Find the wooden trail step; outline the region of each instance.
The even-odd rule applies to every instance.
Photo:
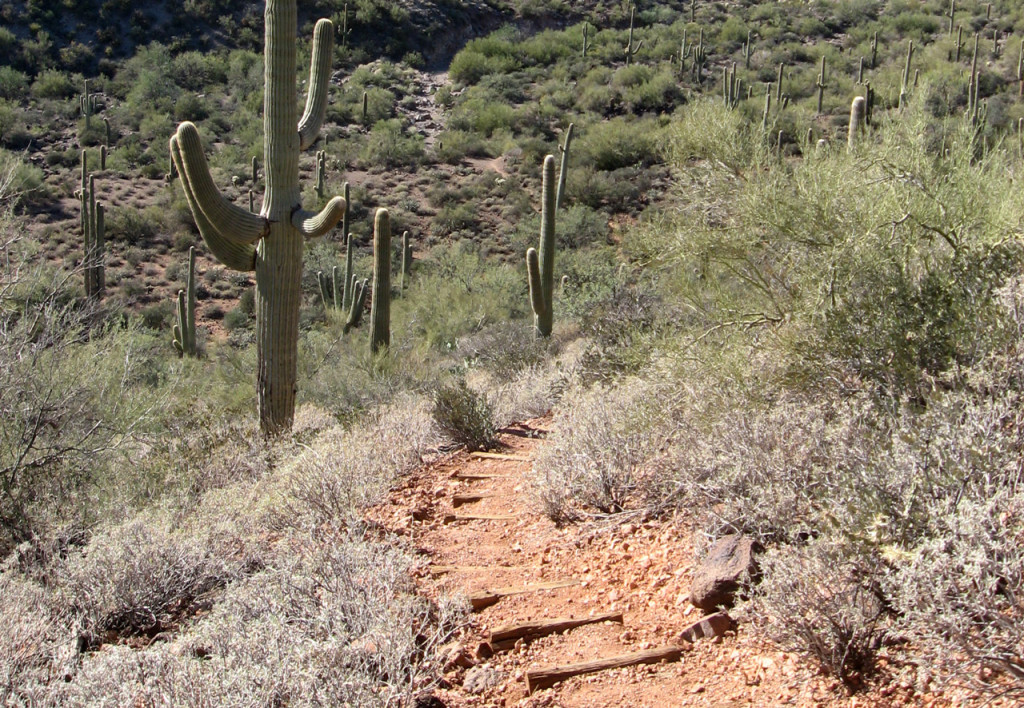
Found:
[[[535,584],[529,587],[510,587],[494,589],[487,589],[470,594],[468,598],[474,611],[479,611],[496,603],[505,597],[545,590],[558,589],[578,585],[580,581],[573,579],[571,580],[552,581]]]
[[[540,620],[505,626],[492,631],[489,640],[489,648],[492,654],[512,649],[519,639],[528,640],[563,632],[586,625],[607,622],[615,622],[622,624],[624,620],[622,612],[597,615],[583,618],[563,618],[548,620]]]
[[[488,521],[510,521],[518,519],[519,515],[497,515],[475,514],[450,514],[444,516],[443,522],[446,524],[453,523],[460,521],[473,521],[477,520]]]
[[[453,507],[457,508],[466,504],[476,503],[485,499],[494,497],[496,494],[489,492],[481,492],[479,493],[471,493],[457,494],[453,496],[452,501]]]
[[[528,428],[528,429],[510,427],[498,429],[498,433],[507,434],[519,437],[533,439],[546,437],[548,431],[539,429]]]
[[[505,477],[509,475],[494,473],[473,473],[460,471],[452,475],[452,479],[463,481],[470,481],[491,480]]]
[[[503,566],[453,565],[436,565],[430,566],[429,571],[431,575],[442,575],[454,572],[464,571],[466,572],[489,571],[505,571],[503,570],[517,571],[532,568],[532,566],[519,565]]]
[[[538,690],[551,687],[564,680],[577,676],[612,669],[644,664],[650,664],[665,661],[677,661],[682,657],[683,650],[679,645],[638,652],[594,661],[563,665],[557,665],[528,671],[526,675],[527,691],[531,694]]]
[[[530,462],[531,458],[524,456],[499,453],[479,452],[471,452],[471,457],[483,459],[488,459],[523,462]]]

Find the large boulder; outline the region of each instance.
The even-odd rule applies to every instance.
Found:
[[[711,548],[706,557],[700,562],[695,570],[690,593],[690,600],[693,605],[707,612],[713,612],[720,607],[732,607],[734,600],[734,596],[744,578],[753,575],[756,571],[756,561],[754,557],[756,545],[752,539],[739,534],[732,534],[719,539]]]

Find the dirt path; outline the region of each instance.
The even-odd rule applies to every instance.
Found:
[[[528,478],[534,455],[551,421],[536,420],[509,428],[496,455],[456,453],[415,473],[369,516],[408,540],[425,558],[418,584],[425,595],[464,594],[480,606],[457,646],[451,646],[443,686],[435,695],[445,706],[578,706],[899,705],[908,702],[895,688],[871,690],[875,696],[846,697],[836,683],[799,658],[776,650],[740,628],[721,637],[690,643],[679,639],[680,631],[700,618],[701,612],[687,602],[693,555],[685,520],[677,518],[655,522],[558,528],[537,510]],[[590,673],[530,694],[526,679],[539,668],[597,660],[672,646],[681,648],[680,660]],[[624,621],[604,621],[536,639],[509,642],[489,657],[486,645],[493,631],[516,624],[562,618],[587,618],[620,612]],[[915,698],[909,704],[927,704]]]

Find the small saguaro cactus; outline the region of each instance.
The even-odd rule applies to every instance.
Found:
[[[110,123],[108,119],[104,117],[103,121],[104,125],[104,146],[109,148],[111,144],[112,135],[112,131]]]
[[[532,248],[528,249],[526,256],[530,295],[534,318],[535,335],[539,338],[550,337],[552,330],[553,320],[554,268],[555,242],[555,200],[554,177],[555,161],[553,155],[547,155],[544,161],[542,171],[542,203],[539,250]]]
[[[317,276],[318,283],[322,300],[325,310],[334,310],[343,308],[343,282],[339,280],[339,275],[337,266],[333,266],[331,275],[327,276],[323,271],[318,271]]]
[[[558,147],[561,155],[561,161],[556,194],[556,202],[555,206],[556,210],[561,209],[566,182],[571,143],[573,136],[574,124],[570,123],[567,129],[563,143]]]
[[[679,54],[679,73],[681,77],[685,70],[685,60],[690,55],[693,50],[692,45],[687,45],[687,38],[686,27],[683,30]]]
[[[353,285],[355,277],[353,273],[354,264],[353,238],[351,232],[344,237],[346,245],[345,268],[342,297],[342,308],[347,309],[351,306],[353,294]]]
[[[819,74],[816,80],[815,85],[818,90],[817,107],[817,113],[821,115],[823,107],[823,97],[826,86],[826,58],[823,54],[821,58],[821,62]]]
[[[106,163],[108,151],[107,150],[107,145],[100,146],[100,167],[101,171],[106,169]]]
[[[877,68],[877,59],[878,37],[878,33],[876,29],[873,34],[871,45],[871,68],[873,69]]]
[[[401,244],[401,260],[400,281],[399,290],[404,291],[407,286],[407,278],[411,275],[412,259],[412,248],[410,240],[410,236],[408,231],[404,231]]]
[[[707,54],[704,43],[704,32],[702,27],[699,31],[699,40],[697,45],[693,51],[693,72],[695,81],[699,86],[702,82],[702,78],[703,70],[707,62]]]
[[[340,31],[341,41],[341,45],[344,49],[347,45],[348,38],[352,31],[352,30],[348,25],[348,15],[349,17],[348,3],[345,3],[341,15],[341,27]]]
[[[296,79],[296,37],[298,32],[296,0],[265,0],[265,50],[264,129],[265,192],[261,210],[257,215],[226,200],[214,185],[196,127],[190,122],[181,123],[170,142],[185,196],[201,234],[214,256],[228,268],[248,272],[255,271],[256,291],[257,388],[261,430],[269,436],[289,431],[293,422],[296,391],[299,317],[304,240],[321,237],[335,226],[347,208],[344,199],[335,196],[319,214],[302,209],[298,153],[314,145],[326,115],[334,26],[326,19],[315,23],[307,100],[303,115],[299,118]]]
[[[783,95],[783,84],[785,63],[780,63],[778,67],[777,73],[776,96],[776,100],[781,106]]]
[[[949,36],[952,36],[954,27],[956,10],[955,5],[955,0],[950,0],[950,4],[949,9],[946,14],[949,19],[948,32]]]
[[[856,83],[861,84],[864,82],[864,57],[859,58],[857,79]]]
[[[632,60],[643,46],[643,40],[639,40],[634,46],[633,40],[635,7],[630,7],[630,22],[627,42],[624,49],[626,66],[630,65]]]
[[[374,225],[373,254],[374,258],[373,283],[371,305],[371,320],[370,343],[371,352],[376,354],[390,347],[390,312],[391,290],[390,280],[391,268],[391,232],[389,214],[385,208],[377,209]]]
[[[324,198],[326,191],[326,151],[318,151],[316,157],[316,179],[315,190],[317,195],[320,199]]]
[[[765,103],[762,116],[762,130],[767,132],[771,108],[771,84],[766,84]]]
[[[349,209],[346,209],[345,213],[342,219],[341,226],[341,235],[344,242],[348,243],[347,239],[349,236]],[[350,199],[350,190],[349,183],[346,181],[343,185],[343,197],[347,205],[351,204]]]
[[[911,86],[911,70],[913,50],[913,41],[909,40],[903,75],[898,105],[901,108],[905,107]]]
[[[1024,97],[1024,39],[1021,39],[1017,65],[1016,70],[1016,79],[1019,85],[1019,95]]]
[[[364,91],[362,95],[361,112],[361,123],[365,126],[367,122],[368,112],[368,93]]]
[[[80,104],[80,110],[85,119],[87,129],[91,127],[91,118],[96,113],[98,105],[96,95],[89,92],[89,79],[84,79],[84,91],[79,100]]]
[[[751,31],[748,30],[745,42],[743,46],[743,53],[745,69],[750,70],[751,42]]]
[[[352,299],[350,304],[347,308],[347,315],[345,324],[342,332],[346,334],[353,328],[360,324],[365,306],[365,302],[369,286],[369,280],[364,278],[361,282],[357,277],[353,276],[352,280],[347,285],[352,293]]]
[[[866,108],[866,102],[864,97],[858,96],[853,99],[851,106],[849,127],[848,130],[848,147],[850,151],[855,151],[860,136],[864,131],[864,127]]]
[[[86,298],[101,300],[105,291],[105,272],[104,268],[105,246],[105,230],[104,207],[102,203],[97,203],[95,196],[95,176],[88,174],[87,153],[84,149],[81,155],[81,183],[79,192],[84,246],[84,284]]]
[[[731,62],[731,66],[723,67],[723,95],[726,107],[732,109],[737,107],[741,98],[742,92],[742,83],[737,77],[737,67],[735,62]]]
[[[962,39],[962,34],[963,30],[962,26],[957,26],[957,39],[955,49],[955,56],[954,61],[959,63],[961,56],[962,51],[965,45]]]
[[[590,47],[591,43],[589,32],[590,27],[588,22],[584,22],[583,29],[582,54],[582,58],[587,58],[587,53]]]
[[[875,92],[869,81],[865,85],[865,121],[864,119],[865,126],[873,126],[873,110],[875,102]]]
[[[172,329],[173,338],[171,343],[180,356],[196,357],[197,353],[195,311],[196,313],[195,266],[196,252],[194,247],[189,247],[188,266],[185,290],[178,290],[176,306],[176,323]]]

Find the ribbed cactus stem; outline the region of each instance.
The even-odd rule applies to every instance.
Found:
[[[350,210],[346,209],[341,222],[341,233],[343,241],[347,241],[350,230],[349,218]],[[343,186],[343,195],[346,205],[351,205],[349,183],[345,182]]]
[[[630,12],[630,22],[628,34],[628,39],[624,49],[626,66],[630,65],[633,58],[642,47],[643,43],[643,39],[634,45],[633,40],[635,7],[631,7]]]
[[[107,147],[104,145],[100,147],[100,170],[106,170],[107,151]]]
[[[780,63],[778,67],[777,74],[776,100],[781,106],[783,95],[783,83],[785,63]]]
[[[526,253],[531,303],[534,314],[535,335],[539,338],[550,336],[553,324],[553,306],[555,238],[555,208],[554,169],[555,161],[553,155],[547,155],[544,161],[542,171],[542,204],[539,251],[531,247]]]
[[[391,265],[391,233],[389,215],[387,209],[378,209],[375,217],[373,247],[374,264],[371,309],[371,320],[370,343],[371,352],[375,354],[387,349],[390,345],[390,311],[391,287],[390,283]]]
[[[95,193],[95,177],[87,172],[87,152],[82,150],[81,183],[79,194],[81,214],[80,219],[83,235],[83,278],[86,298],[101,300],[105,291],[105,273],[104,269],[105,247],[105,229],[104,208],[101,203],[97,203]]]
[[[195,357],[197,353],[197,347],[195,313],[196,308],[195,271],[196,252],[194,247],[190,247],[189,253],[186,286],[185,290],[179,290],[176,309],[177,315],[177,323],[173,329],[173,344],[179,355]]]
[[[877,57],[878,37],[878,33],[876,29],[873,34],[871,46],[871,68],[873,69],[877,68]]]
[[[369,283],[368,279],[358,280],[358,278],[353,277],[351,284],[351,288],[353,292],[353,298],[349,307],[347,308],[348,314],[343,332],[348,333],[353,327],[357,327],[360,324],[365,306],[365,301],[369,287]]]
[[[574,124],[570,123],[567,129],[563,143],[559,148],[561,159],[556,196],[556,210],[562,209],[563,197],[565,189],[570,151],[574,128]]]
[[[409,232],[404,230],[402,238],[401,249],[400,291],[404,291],[407,286],[407,277],[411,274],[412,256],[412,251]]]
[[[316,185],[315,189],[317,194],[320,199],[324,198],[326,190],[326,153],[323,151],[318,151],[316,159]]]
[[[353,257],[353,239],[351,233],[345,233],[344,237],[346,246],[345,267],[342,298],[342,308],[347,310],[351,307],[354,290]]]
[[[866,101],[864,97],[858,96],[853,99],[851,106],[850,117],[848,132],[848,147],[851,152],[856,149],[860,136],[864,131],[864,126],[866,110]]]
[[[112,134],[111,129],[110,123],[108,119],[104,118],[103,120],[104,124],[104,145],[108,148],[110,147]]]
[[[583,31],[582,54],[582,58],[586,58],[588,50],[590,46],[589,31],[589,23],[584,21]]]
[[[862,84],[864,80],[864,58],[860,56],[859,60],[858,69],[857,83]]]
[[[762,130],[766,132],[768,125],[771,107],[771,83],[766,85],[765,103],[762,116]]]
[[[817,112],[820,116],[822,112],[824,91],[826,87],[826,57],[822,55],[819,74],[816,80],[816,86],[818,90],[817,107]]]
[[[361,122],[364,126],[367,122],[368,110],[368,94],[364,91],[362,95]]]
[[[909,40],[903,75],[899,100],[899,107],[902,108],[906,105],[907,98],[911,85],[911,70],[913,50],[913,41]]]
[[[171,141],[171,151],[177,165],[186,198],[199,229],[211,252],[226,266],[243,271],[255,271],[256,301],[257,379],[260,425],[266,435],[289,431],[295,406],[303,240],[324,235],[342,218],[347,204],[337,196],[318,214],[300,208],[299,149],[313,143],[325,118],[330,60],[333,53],[333,27],[327,19],[316,22],[306,110],[299,122],[296,77],[297,10],[295,0],[266,0],[265,12],[264,128],[265,194],[260,214],[255,214],[226,200],[213,184],[195,125],[182,123]]]
[[[256,156],[253,156],[251,160],[251,182],[254,189],[258,183],[258,173],[259,175],[258,161]]]
[[[748,29],[746,41],[743,47],[743,53],[745,65],[745,69],[750,70],[751,42],[751,33]]]

